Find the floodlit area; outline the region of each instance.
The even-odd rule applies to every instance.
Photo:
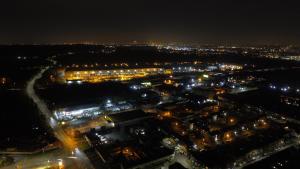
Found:
[[[92,70],[58,70],[58,75],[59,75],[56,80],[61,82],[65,82],[69,84],[75,83],[80,84],[83,82],[96,83],[107,81],[125,81],[130,80],[136,78],[140,78],[145,77],[151,75],[167,74],[171,74],[172,70],[167,69],[163,68],[137,68],[135,69],[129,69],[107,70],[96,70],[98,69]]]
[[[65,110],[55,111],[54,113],[56,118],[60,121],[69,120],[84,118],[94,117],[99,116],[102,112],[99,107],[93,107],[89,108],[85,108],[74,110],[69,110],[71,111]]]

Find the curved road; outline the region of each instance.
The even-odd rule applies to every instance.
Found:
[[[50,127],[52,128],[57,139],[61,141],[65,147],[71,150],[75,149],[76,148],[76,144],[75,143],[71,138],[67,136],[63,130],[59,126],[57,121],[51,116],[51,112],[48,108],[45,102],[39,98],[35,92],[34,87],[36,81],[42,77],[43,73],[49,69],[49,67],[47,67],[43,69],[30,80],[27,85],[26,90],[27,95],[32,99],[37,106],[39,110],[43,115],[46,119]]]
[[[81,166],[78,168],[85,169],[92,169],[94,168],[87,157],[76,147],[76,143],[72,138],[67,135],[63,129],[59,126],[57,121],[52,117],[52,113],[51,112],[48,108],[45,102],[41,99],[38,96],[35,92],[34,87],[35,84],[38,79],[42,78],[44,72],[48,70],[49,68],[50,67],[45,67],[47,68],[44,68],[30,80],[27,84],[26,88],[26,92],[29,98],[31,98],[33,101],[37,106],[40,112],[43,114],[47,121],[49,126],[53,129],[53,132],[56,138],[63,144],[66,151],[71,152],[75,152],[74,155],[76,156],[78,160],[78,164],[75,165],[77,166]]]

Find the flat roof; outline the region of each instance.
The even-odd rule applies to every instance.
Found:
[[[139,110],[132,110],[134,111],[129,111],[113,114],[109,115],[109,116],[112,120],[113,121],[116,123],[124,122],[136,119],[143,118],[151,117],[151,114],[147,113],[143,112],[145,111]]]

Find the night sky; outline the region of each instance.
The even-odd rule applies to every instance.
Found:
[[[138,42],[185,42],[189,43],[194,42],[205,44],[294,44],[300,44],[300,0],[291,1],[287,0],[167,0],[73,0],[2,0],[0,7],[0,43],[72,43],[95,42],[99,43],[118,42],[131,42],[136,40]]]

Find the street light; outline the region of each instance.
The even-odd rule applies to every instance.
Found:
[[[61,159],[58,163],[58,165],[59,169],[62,169],[64,167],[63,162]]]

